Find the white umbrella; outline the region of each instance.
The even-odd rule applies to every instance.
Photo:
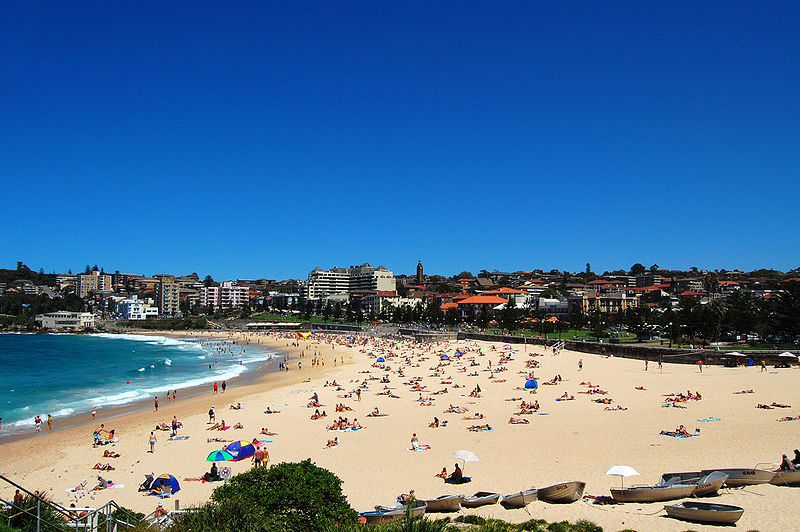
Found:
[[[787,351],[787,352],[782,353],[778,356],[782,357],[785,357],[798,358],[797,356],[792,353]]]
[[[467,450],[457,450],[452,453],[454,458],[463,460],[465,468],[466,462],[478,462],[479,458],[474,452]]]
[[[611,476],[617,476],[621,477],[622,486],[624,489],[624,477],[635,476],[641,475],[633,468],[629,466],[617,465],[618,466],[613,466],[606,471],[606,475]]]
[[[734,352],[727,353],[728,356],[739,357],[743,356],[741,353],[737,352],[734,351]]]

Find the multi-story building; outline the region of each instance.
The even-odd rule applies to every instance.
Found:
[[[160,314],[163,315],[173,316],[179,313],[180,308],[179,306],[180,286],[174,277],[162,276],[161,277],[155,288],[156,302]]]
[[[116,302],[115,306],[116,312],[120,318],[128,320],[144,320],[150,317],[156,317],[158,314],[158,307],[153,306],[145,300],[140,300],[135,294],[128,299],[124,299]]]
[[[93,328],[95,324],[93,313],[83,312],[58,311],[35,316],[35,321],[42,327],[48,329],[67,329],[74,330],[86,328]]]
[[[59,289],[63,289],[67,287],[71,287],[75,289],[77,285],[77,275],[71,274],[56,274],[56,283]]]
[[[241,286],[232,281],[224,281],[218,286],[203,287],[200,292],[200,303],[201,307],[225,308],[233,308],[242,307],[249,303],[249,290],[248,286]]]
[[[90,292],[112,292],[112,276],[99,271],[91,271],[90,273],[77,275],[76,292],[81,298],[85,298]]]
[[[391,292],[396,291],[396,283],[393,273],[389,270],[382,266],[376,268],[365,262],[360,266],[352,266],[348,268],[333,268],[329,270],[324,270],[318,267],[309,274],[305,287],[305,298],[310,299],[317,299],[326,295],[340,293],[350,293],[356,291]]]
[[[598,309],[601,313],[615,314],[628,308],[639,307],[639,298],[636,296],[629,296],[625,293],[619,292],[603,293],[587,292],[581,295],[568,297],[570,313],[586,313],[594,309]]]

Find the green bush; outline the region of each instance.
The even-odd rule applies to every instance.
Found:
[[[176,532],[192,530],[213,530],[222,532],[277,531],[318,531],[329,530],[337,523],[354,523],[358,515],[349,505],[341,490],[341,480],[331,472],[316,466],[309,460],[298,463],[282,463],[267,469],[253,469],[235,476],[229,484],[216,488],[211,497],[213,502],[179,517],[172,530]]]

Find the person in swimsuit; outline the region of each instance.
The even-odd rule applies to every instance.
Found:
[[[150,446],[150,453],[154,453],[154,446],[157,441],[157,439],[153,431],[151,431],[150,436],[149,442]]]

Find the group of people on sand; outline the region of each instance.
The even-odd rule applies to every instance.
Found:
[[[102,424],[97,428],[93,431],[93,447],[97,447],[99,445],[104,445],[115,442],[115,429],[107,430],[103,424]]]
[[[443,467],[441,472],[435,476],[443,479],[447,481],[455,482],[457,483],[463,479],[463,473],[458,463],[455,463],[453,472],[449,475],[447,474],[446,467]]]
[[[794,451],[794,458],[789,459],[787,455],[783,453],[780,467],[780,471],[794,471],[800,469],[800,450],[796,449]]]
[[[331,425],[327,427],[327,430],[335,431],[338,430],[358,430],[363,428],[355,417],[351,423],[347,418],[342,418],[341,415],[338,419],[334,421]]]

